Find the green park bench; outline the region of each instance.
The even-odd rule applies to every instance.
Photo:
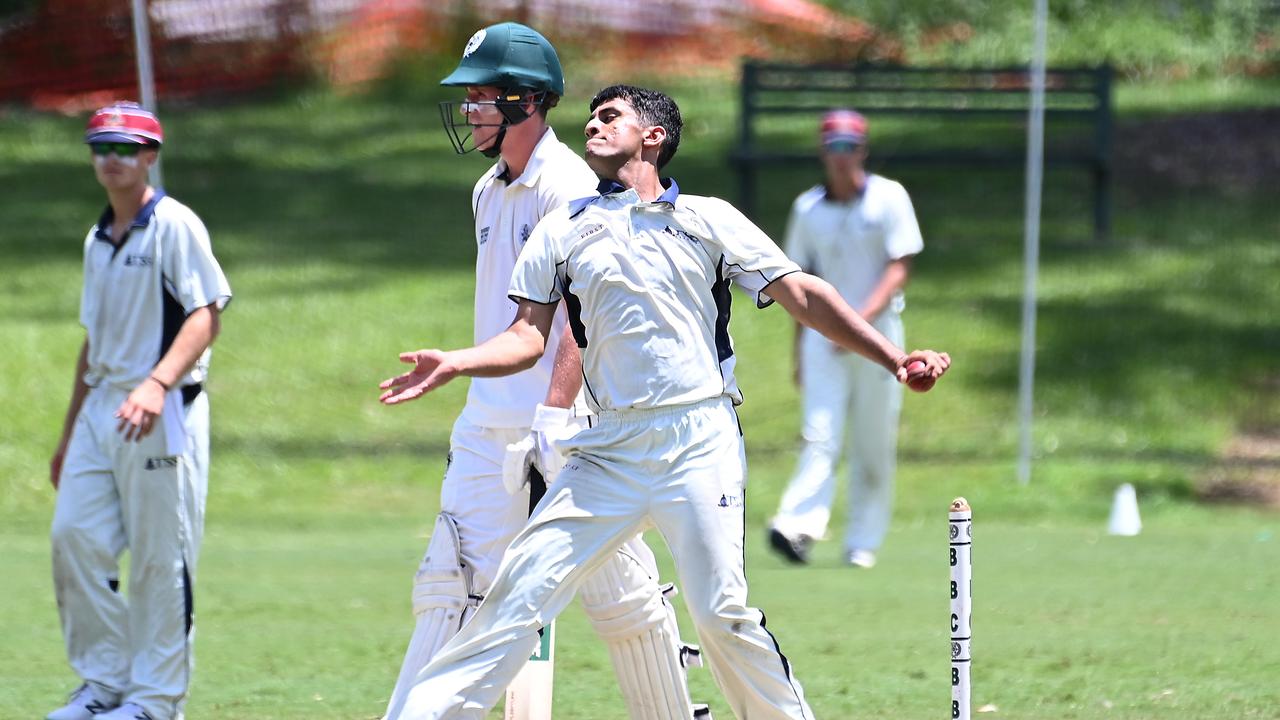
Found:
[[[850,107],[868,116],[872,125],[872,167],[944,164],[972,166],[1024,165],[1026,160],[1025,130],[1030,102],[1030,75],[1026,67],[975,68],[862,65],[800,65],[749,61],[743,64],[739,139],[730,157],[739,178],[739,204],[749,216],[756,212],[758,173],[771,166],[814,164],[817,158],[816,123],[820,113],[835,107]],[[1105,65],[1094,67],[1051,68],[1046,71],[1045,110],[1045,166],[1065,165],[1082,166],[1092,173],[1094,237],[1100,241],[1109,235],[1112,126],[1112,67]],[[884,118],[906,130],[896,141],[883,141],[876,128]]]

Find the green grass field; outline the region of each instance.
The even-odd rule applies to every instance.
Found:
[[[1046,184],[1033,481],[1023,488],[1014,481],[1016,383],[1022,278],[1022,173],[952,169],[895,173],[911,190],[926,238],[905,315],[910,344],[950,350],[956,367],[934,392],[905,402],[895,524],[877,569],[859,573],[840,565],[838,542],[819,545],[813,568],[792,569],[768,553],[762,531],[794,462],[799,416],[788,356],[790,321],[779,308],[758,312],[740,297],[733,326],[747,402],[741,409],[751,463],[748,565],[754,595],[823,719],[942,718],[949,708],[945,507],[961,493],[975,506],[974,706],[995,705],[995,718],[1280,718],[1280,517],[1258,510],[1201,505],[1193,490],[1237,431],[1280,426],[1274,381],[1280,349],[1280,212],[1271,187],[1219,191],[1122,176],[1116,187],[1116,240],[1103,246],[1091,242],[1085,178],[1051,171]],[[435,513],[450,424],[464,401],[465,381],[406,408],[379,407],[375,384],[396,369],[399,350],[469,342],[473,253],[467,197],[484,159],[454,157],[425,98],[385,93],[357,99],[304,92],[279,101],[166,113],[165,185],[204,217],[236,294],[216,348],[212,381],[214,454],[207,531],[197,589],[198,667],[188,718],[226,720],[377,717],[392,685],[410,628],[409,583]],[[103,204],[78,136],[82,121],[13,111],[0,116],[0,184],[6,189],[0,245],[0,536],[7,585],[0,620],[0,718],[41,718],[75,682],[65,664],[49,575],[47,462],[65,409],[81,332],[77,324],[81,240]],[[557,720],[611,720],[625,716],[605,653],[576,607],[561,621],[556,686]],[[733,196],[726,161],[735,103],[727,91],[683,88],[687,139],[671,170],[687,192]],[[1211,109],[1267,94],[1252,85],[1121,87],[1120,111],[1148,117],[1165,105]],[[1104,530],[1111,494],[1124,481],[1136,485],[1146,528],[1138,538],[1112,538]],[[777,236],[788,204],[817,175],[793,171],[772,177],[761,225]],[[582,98],[568,98],[552,118],[563,138],[578,138]],[[705,670],[693,673],[694,691],[723,719],[731,716]]]

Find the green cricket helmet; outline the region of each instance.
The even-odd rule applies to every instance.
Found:
[[[481,29],[468,40],[457,68],[440,82],[442,86],[493,86],[502,91],[500,97],[492,103],[504,118],[500,124],[486,126],[500,128],[494,144],[481,152],[490,157],[498,156],[505,128],[522,122],[532,115],[525,109],[531,98],[536,107],[553,107],[565,90],[563,71],[556,51],[546,38],[535,30],[519,23],[504,22]],[[467,146],[473,128],[487,125],[473,125],[465,118],[466,106],[456,113],[457,102],[441,102],[440,106],[443,123],[456,151],[461,155],[475,149],[474,144]]]

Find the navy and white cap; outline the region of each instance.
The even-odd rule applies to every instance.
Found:
[[[84,142],[88,144],[99,143],[128,143],[160,147],[163,142],[163,132],[160,122],[154,114],[133,102],[119,102],[97,110],[90,118],[86,127]]]

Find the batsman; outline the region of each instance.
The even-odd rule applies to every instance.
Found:
[[[420,671],[473,614],[496,575],[504,552],[564,462],[552,447],[555,440],[573,435],[589,422],[585,403],[578,400],[582,383],[581,359],[561,308],[557,312],[546,353],[534,367],[509,377],[473,379],[464,409],[453,426],[439,514],[414,583],[413,603],[416,625],[386,712],[386,720],[398,720]],[[582,158],[557,138],[546,118],[564,92],[564,77],[556,51],[540,33],[519,23],[500,23],[477,31],[466,44],[459,65],[440,84],[465,89],[465,101],[440,103],[443,123],[457,154],[477,151],[498,161],[475,183],[472,199],[477,257],[473,336],[477,344],[506,331],[517,307],[507,292],[518,255],[541,218],[571,200],[594,194],[598,179]],[[698,662],[698,648],[680,642],[674,609],[667,598],[675,589],[659,585],[655,557],[639,535],[629,541],[583,585],[578,596],[596,632],[608,647],[623,696],[632,720],[681,720],[711,718],[707,707],[690,703],[685,667]],[[551,681],[545,662],[530,662],[507,693],[507,719],[550,720]]]

